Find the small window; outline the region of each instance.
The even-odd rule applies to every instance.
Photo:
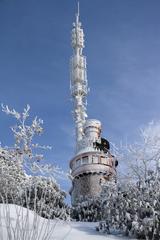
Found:
[[[106,158],[102,156],[101,157],[101,162],[102,164],[106,164]]]
[[[80,166],[81,164],[81,159],[77,159],[76,162],[76,166]]]
[[[86,157],[82,157],[82,163],[84,164],[88,164],[88,156],[84,156]]]
[[[73,163],[75,162],[72,162],[71,167],[73,169],[75,164]]]
[[[99,160],[98,156],[94,156],[96,155],[92,156],[92,162],[94,163],[98,163],[98,158]]]

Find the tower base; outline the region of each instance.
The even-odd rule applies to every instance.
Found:
[[[100,173],[99,174],[95,173],[84,173],[84,174],[79,176],[74,179],[72,183],[73,185],[73,189],[71,195],[71,199],[73,207],[74,206],[90,198],[95,198],[99,196],[101,196],[100,195],[102,188],[101,184],[104,179],[104,174]]]

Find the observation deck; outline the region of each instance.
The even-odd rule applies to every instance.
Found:
[[[82,175],[88,173],[102,173],[106,175],[113,175],[117,172],[115,172],[116,159],[110,153],[106,154],[105,154],[101,151],[91,151],[89,152],[85,152],[78,155],[73,158],[70,162],[71,173],[73,177],[78,177],[76,176]]]

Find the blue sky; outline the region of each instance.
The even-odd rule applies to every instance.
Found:
[[[117,144],[121,141],[134,141],[138,128],[146,124],[150,121],[160,119],[160,16],[159,12],[160,6],[160,0],[140,0],[94,0],[90,1],[80,0],[80,17],[85,33],[85,43],[86,47],[84,53],[87,57],[89,86],[91,90],[88,97],[88,117],[99,119],[103,125],[103,136]],[[75,16],[78,1],[72,0],[0,0],[0,101],[20,111],[28,103],[31,107],[31,116],[37,115],[44,120],[45,133],[40,139],[40,143],[54,146],[53,150],[46,155],[47,160],[57,164],[66,170],[70,159],[73,155],[74,149],[74,125],[71,113],[72,109],[69,86],[69,60],[72,53],[70,41],[70,33]],[[12,140],[9,127],[14,122],[2,113],[0,113],[0,137],[2,144],[11,144]],[[64,183],[64,188],[68,189],[69,183]]]

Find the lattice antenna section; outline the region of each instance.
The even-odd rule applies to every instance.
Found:
[[[83,127],[86,120],[87,115],[86,110],[86,104],[87,106],[86,98],[88,91],[87,73],[86,68],[86,58],[82,53],[84,46],[84,35],[81,23],[79,20],[79,3],[78,5],[78,11],[76,15],[76,20],[74,24],[73,22],[73,27],[71,35],[72,46],[73,50],[73,55],[71,58],[71,67],[70,86],[72,98],[74,103],[74,116],[76,132],[76,149],[78,149],[78,145],[82,139],[83,137]]]

